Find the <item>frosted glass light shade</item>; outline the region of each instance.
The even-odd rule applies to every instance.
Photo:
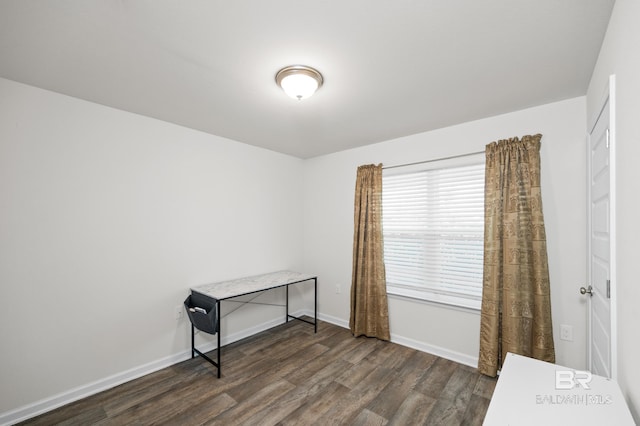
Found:
[[[318,87],[318,82],[313,78],[304,74],[295,74],[284,77],[280,83],[281,86],[285,93],[292,98],[300,100],[308,97],[314,94]]]
[[[295,99],[300,100],[310,97],[323,84],[323,77],[317,70],[306,66],[297,65],[283,68],[276,75],[276,82],[283,90],[287,95]]]

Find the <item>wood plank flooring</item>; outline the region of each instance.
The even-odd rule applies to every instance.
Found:
[[[317,334],[313,334],[313,327],[298,321],[293,321],[222,348],[222,378],[217,380],[215,368],[201,358],[191,359],[44,414],[22,423],[28,425],[147,425],[151,424],[184,425],[481,425],[497,380],[480,375],[473,368],[396,344],[369,338],[353,338],[348,330],[320,321]]]

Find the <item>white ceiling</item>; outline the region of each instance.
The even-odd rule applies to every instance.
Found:
[[[584,95],[606,30],[614,0],[231,0],[0,0],[0,73],[2,77],[303,158],[307,158],[564,99]],[[325,84],[313,97],[299,102],[286,96],[274,83],[275,73],[285,65],[306,64],[323,72]]]

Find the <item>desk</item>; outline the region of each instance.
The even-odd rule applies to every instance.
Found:
[[[601,376],[589,376],[573,369],[514,354],[508,352],[483,423],[487,426],[506,425],[616,425],[635,425],[618,384],[614,381]]]
[[[291,271],[281,271],[272,273],[197,286],[191,288],[191,292],[210,299],[214,302],[216,307],[217,323],[217,361],[214,361],[195,348],[195,333],[193,321],[191,327],[192,359],[196,353],[218,368],[218,379],[221,375],[220,336],[220,302],[242,296],[282,287],[286,287],[285,316],[285,322],[295,319],[314,325],[314,332],[317,332],[317,276]],[[312,322],[289,314],[289,285],[314,280],[314,321]]]

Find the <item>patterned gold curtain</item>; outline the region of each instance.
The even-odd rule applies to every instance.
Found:
[[[360,166],[357,171],[357,175],[354,208],[354,231],[351,297],[350,328],[354,336],[361,336],[376,337],[383,340],[390,340],[385,270],[383,259],[382,202],[382,164]]]
[[[552,331],[549,278],[545,232],[540,187],[540,144],[541,134],[490,143],[486,148],[484,269],[481,314],[480,347],[478,370],[483,374],[495,377],[508,351],[550,362],[555,362],[554,345]]]

